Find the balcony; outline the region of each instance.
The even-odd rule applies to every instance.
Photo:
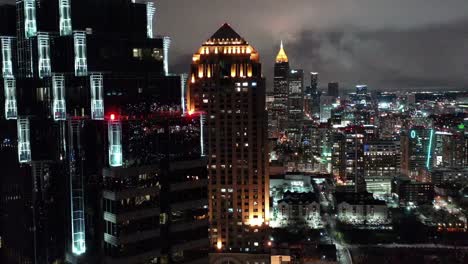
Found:
[[[175,191],[181,191],[189,189],[195,189],[205,187],[209,186],[208,185],[208,180],[204,179],[205,180],[190,181],[178,183],[171,184],[170,186],[170,190],[174,192]]]
[[[208,238],[204,238],[197,240],[189,241],[182,243],[176,244],[172,246],[172,251],[183,251],[196,248],[205,248],[209,247],[209,242]]]
[[[128,220],[134,220],[146,218],[154,216],[159,216],[160,212],[160,208],[150,208],[152,209],[147,209],[130,212],[115,214],[107,212],[104,212],[103,216],[104,220],[114,223],[121,223]]]
[[[208,205],[208,200],[206,199],[200,199],[198,200],[190,201],[186,202],[176,203],[172,205],[172,209],[181,211],[189,209],[200,208],[206,205]]]
[[[123,199],[131,198],[136,197],[148,195],[157,195],[159,192],[159,186],[153,186],[155,187],[137,188],[130,189],[118,191],[104,190],[103,193],[103,198],[114,201],[119,201]]]
[[[209,225],[208,219],[205,219],[201,220],[194,220],[189,222],[185,222],[183,221],[171,224],[170,228],[170,232],[172,233],[175,232],[179,232],[194,229],[200,228],[206,226],[208,229],[208,223]]]

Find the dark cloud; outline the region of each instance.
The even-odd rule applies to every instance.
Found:
[[[384,89],[415,88],[423,86],[442,87],[467,87],[468,81],[468,61],[466,57],[468,53],[468,34],[467,30],[468,20],[452,24],[426,26],[422,28],[401,30],[361,31],[347,31],[325,32],[304,31],[299,36],[298,40],[290,44],[288,48],[294,64],[301,68],[314,70],[321,73],[321,79],[326,82],[336,80],[348,87],[358,83],[366,83],[376,88]]]
[[[391,0],[296,0],[292,1],[276,0],[240,0],[236,1],[188,0],[162,0],[158,2],[159,11],[157,27],[158,33],[169,35],[173,38],[172,69],[177,72],[186,71],[190,62],[190,54],[225,21],[231,23],[235,29],[255,46],[261,54],[265,74],[270,84],[274,59],[281,39],[285,41],[286,49],[293,67],[302,68],[306,71],[317,71],[321,73],[322,86],[331,81],[338,81],[348,87],[358,83],[366,83],[376,88],[385,89],[413,88],[428,86],[447,86],[465,89],[468,85],[468,1],[464,0]]]

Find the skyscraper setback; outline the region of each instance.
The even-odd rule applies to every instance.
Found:
[[[267,140],[265,102],[265,81],[262,75],[258,52],[243,38],[225,23],[214,35],[209,38],[193,56],[188,94],[188,103],[189,113],[200,112],[206,119],[204,137],[209,173],[209,186],[208,190],[211,246],[214,250],[228,252],[257,252],[262,250],[264,241],[263,232],[269,221],[269,180],[266,138]]]

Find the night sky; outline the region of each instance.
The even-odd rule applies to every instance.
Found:
[[[171,65],[170,70],[177,73],[188,71],[192,53],[225,22],[229,23],[260,52],[265,74],[270,87],[274,59],[282,38],[292,67],[319,72],[322,88],[329,81],[339,81],[344,87],[350,87],[358,83],[366,83],[375,89],[397,89],[431,87],[444,87],[468,89],[468,0],[462,0],[275,0],[156,0],[158,9],[156,30],[158,34],[171,36],[173,40],[170,57]]]

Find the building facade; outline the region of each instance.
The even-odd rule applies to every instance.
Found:
[[[266,114],[265,109],[265,81],[262,76],[258,52],[226,23],[213,36],[209,38],[193,56],[188,94],[189,113],[200,113],[204,119],[204,154],[208,157],[209,182],[208,186],[210,233],[211,249],[219,251],[258,252],[263,250],[264,231],[269,223],[269,182]]]
[[[426,169],[429,170],[433,167],[434,161],[433,157],[435,141],[435,131],[436,130],[418,126],[419,127],[413,127],[401,136],[402,162],[401,160],[402,172],[403,174],[419,181],[427,181],[429,180],[419,177],[422,175],[421,171]]]
[[[391,140],[377,140],[369,141],[364,144],[364,170],[366,178],[375,177],[394,177],[399,175],[401,167],[400,162],[401,157],[400,142],[399,140]]]
[[[276,221],[278,222],[279,226],[284,227],[292,226],[303,225],[316,229],[323,226],[320,213],[320,204],[317,198],[315,193],[311,192],[306,193],[292,192],[285,192],[282,199],[278,201],[278,213]]]
[[[372,193],[362,192],[360,193],[335,193],[335,196],[337,207],[338,220],[343,223],[354,225],[362,225],[375,226],[385,224],[389,224],[391,220],[388,213],[388,207],[384,201],[373,199]]]
[[[0,127],[2,165],[7,173],[1,180],[1,207],[0,212],[1,262],[10,263],[102,263],[108,255],[104,254],[105,234],[114,235],[121,229],[104,222],[105,214],[101,205],[104,179],[113,178],[112,168],[144,170],[140,166],[155,166],[143,150],[139,158],[127,163],[129,155],[125,150],[139,145],[150,145],[151,141],[138,141],[145,130],[137,116],[159,115],[161,109],[174,110],[180,117],[181,77],[168,73],[168,51],[171,40],[167,37],[157,36],[153,30],[155,7],[152,1],[110,0],[95,1],[91,0],[70,1],[66,0],[17,0],[15,6],[0,6],[1,76],[2,104]],[[154,182],[153,175],[148,175],[148,180],[130,182],[141,175],[133,172],[113,179],[130,190],[114,190],[106,184],[106,195],[127,197],[121,207],[136,209],[142,204],[155,203],[157,193],[154,186],[138,196],[135,189]],[[141,229],[154,240],[159,220],[158,214],[144,223],[133,222],[127,226],[129,236]],[[122,118],[135,120],[141,125],[131,133],[121,133],[128,123],[122,124]],[[139,249],[144,253],[153,252],[159,248],[167,247],[167,245],[151,244]],[[161,150],[153,149],[152,155],[157,155]],[[136,240],[135,236],[122,239]]]

